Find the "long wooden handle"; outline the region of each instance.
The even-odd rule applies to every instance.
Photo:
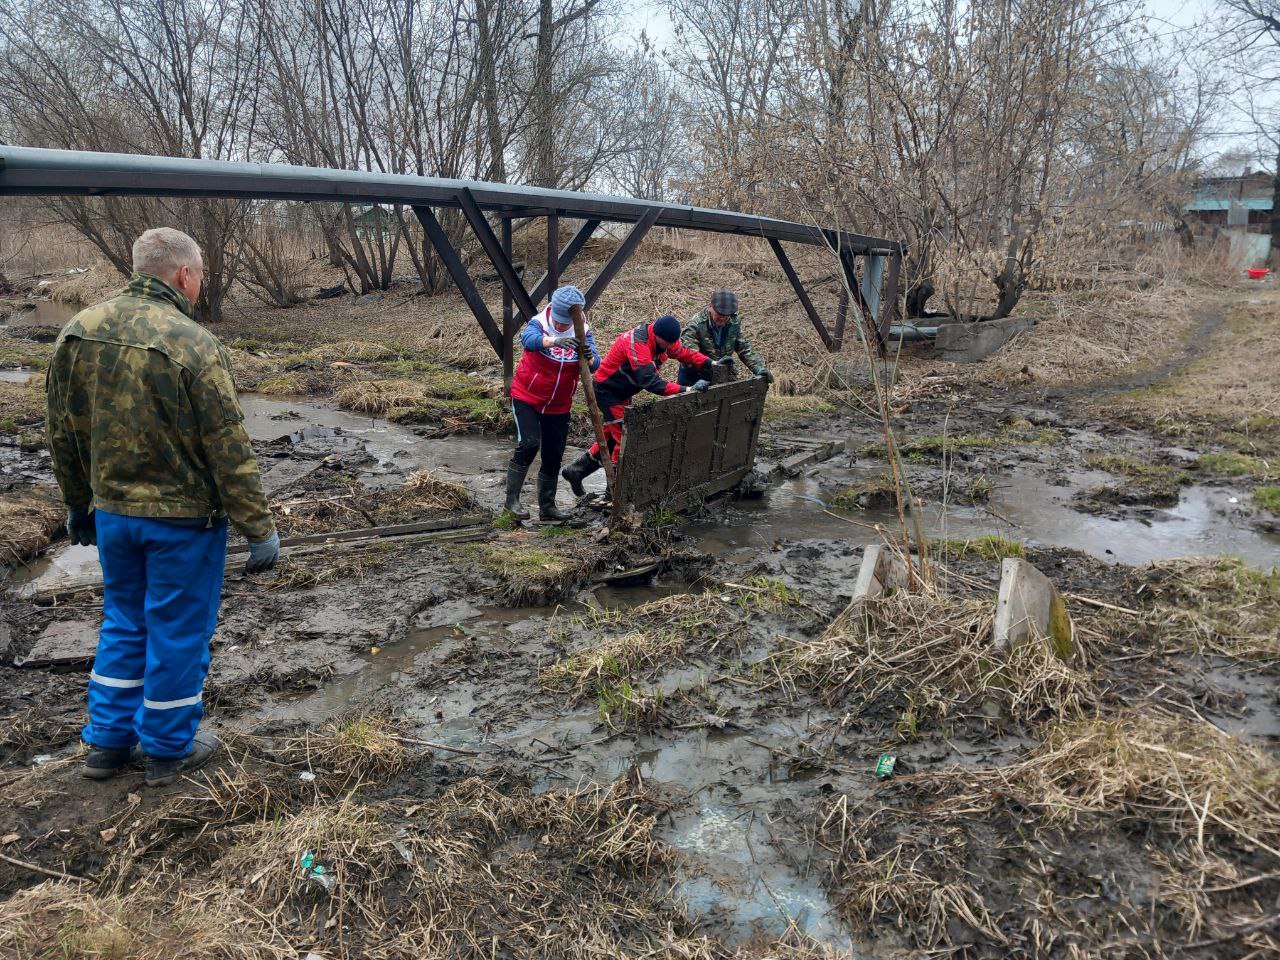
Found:
[[[614,501],[615,513],[618,508],[616,500],[616,479],[614,465],[605,436],[602,417],[595,395],[585,331],[585,316],[581,306],[575,305],[570,308],[578,347],[578,357],[580,368],[580,382],[590,413],[604,471],[609,495]]]

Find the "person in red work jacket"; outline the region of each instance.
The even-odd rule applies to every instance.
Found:
[[[516,427],[517,445],[507,469],[505,509],[519,519],[528,519],[529,513],[520,506],[520,492],[533,460],[541,448],[541,465],[538,477],[539,516],[542,521],[564,521],[571,516],[555,507],[558,474],[569,430],[571,404],[579,382],[580,368],[571,312],[573,306],[585,307],[584,295],[575,286],[562,286],[554,292],[547,308],[529,321],[521,336],[524,351],[513,377],[510,394]],[[591,356],[590,367],[596,370],[600,361],[593,334],[587,325],[585,335]]]
[[[638,326],[617,338],[593,375],[595,395],[604,420],[604,430],[612,460],[617,463],[625,412],[635,395],[643,389],[663,397],[691,391],[701,392],[708,389],[709,381],[703,378],[690,386],[683,387],[663,379],[657,372],[663,361],[669,357],[688,367],[708,371],[712,361],[702,353],[685,348],[681,342],[681,325],[673,315],[663,315],[654,322]],[[584,478],[602,467],[598,442],[562,472],[575,496],[585,496]]]

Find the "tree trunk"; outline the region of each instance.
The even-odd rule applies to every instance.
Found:
[[[534,139],[533,160],[533,181],[535,186],[555,189],[557,179],[554,160],[554,140],[555,134],[553,84],[554,52],[554,14],[552,0],[540,0],[532,98],[535,121],[532,134]]]
[[[1269,260],[1273,268],[1280,269],[1280,150],[1278,148],[1275,172],[1273,178],[1273,199],[1270,217],[1270,232],[1271,244]]]

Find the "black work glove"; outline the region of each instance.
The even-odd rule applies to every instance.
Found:
[[[761,377],[766,380],[766,384],[774,384],[774,376],[770,370],[766,368],[761,368],[757,374],[757,376]]]
[[[732,367],[735,359],[733,355],[727,355],[717,360],[713,361],[713,366],[726,367]]]
[[[96,518],[87,506],[69,509],[66,523],[68,535],[72,543],[83,546],[96,545]]]
[[[559,348],[576,347],[577,343],[577,337],[571,334],[570,335],[558,336],[553,339],[553,346]]]
[[[691,392],[705,392],[709,389],[710,385],[709,381],[702,379],[686,389]]]

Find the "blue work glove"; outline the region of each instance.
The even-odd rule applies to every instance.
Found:
[[[770,370],[762,367],[756,375],[765,379],[767,384],[774,384],[774,376]]]
[[[270,570],[278,561],[280,553],[280,540],[278,534],[273,532],[272,537],[259,543],[249,542],[249,557],[245,569],[246,573],[255,573]]]
[[[78,507],[68,511],[66,524],[69,537],[72,543],[83,546],[96,545],[96,517],[87,507]]]
[[[694,392],[705,392],[709,389],[710,385],[709,381],[702,379],[686,389],[689,391]]]

